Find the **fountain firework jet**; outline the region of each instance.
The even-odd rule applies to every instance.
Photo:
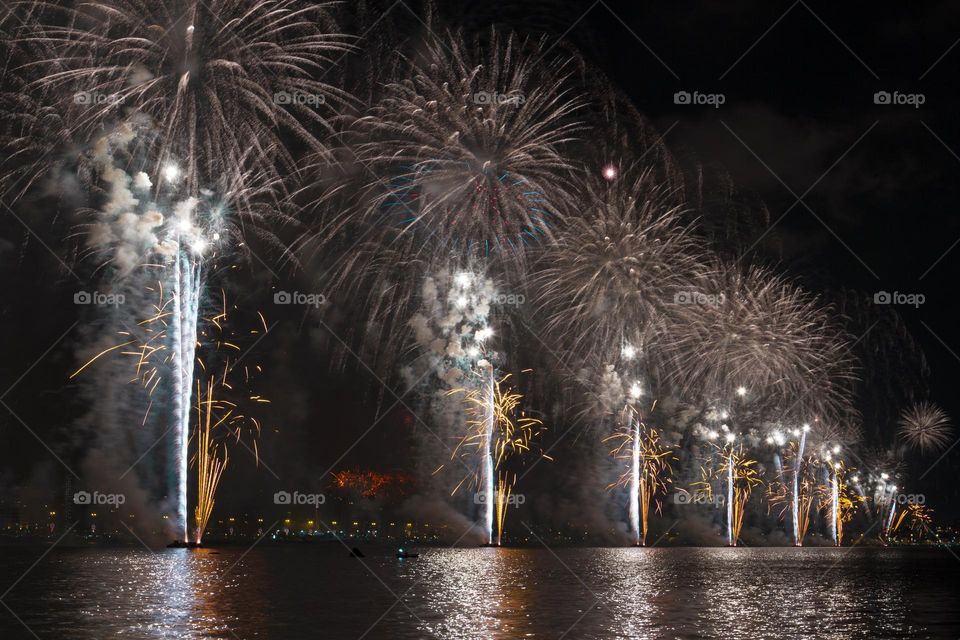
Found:
[[[896,511],[896,486],[891,486],[890,496],[889,500],[890,504],[890,510],[885,525],[885,532],[888,536],[890,534],[893,521]]]
[[[174,525],[177,536],[188,542],[188,520],[187,489],[189,457],[188,453],[192,389],[197,340],[197,327],[201,281],[201,260],[178,247],[173,278],[173,329],[170,333],[172,339],[174,388],[173,393],[174,421],[172,432],[172,454],[171,479],[168,496],[174,500],[176,519]]]
[[[633,445],[631,449],[631,469],[629,513],[630,525],[634,535],[634,544],[639,545],[641,541],[640,516],[640,429],[639,422],[631,410],[629,417],[630,429],[633,441]]]
[[[455,494],[463,484],[469,481],[476,484],[478,494],[475,501],[483,505],[482,516],[488,545],[500,544],[505,522],[506,511],[517,476],[516,472],[507,466],[509,461],[530,452],[532,443],[541,432],[542,422],[538,419],[526,416],[520,407],[523,396],[504,384],[510,377],[510,373],[499,380],[494,379],[493,365],[486,361],[480,361],[479,366],[483,372],[481,387],[453,389],[446,395],[463,394],[467,413],[471,418],[467,423],[468,430],[450,457],[480,459],[477,471],[468,466],[469,472],[450,493]],[[478,448],[478,453],[469,454],[467,449]],[[552,459],[544,454],[539,454],[546,459]],[[494,521],[497,529],[494,535]]]
[[[734,534],[734,469],[733,450],[731,446],[728,454],[727,465],[727,537],[729,546],[736,546],[736,538]]]
[[[672,452],[661,446],[659,432],[643,422],[634,404],[641,395],[638,383],[633,383],[629,392],[630,401],[625,405],[618,418],[619,431],[603,441],[617,439],[621,442],[611,453],[612,457],[628,460],[625,471],[616,482],[609,485],[608,490],[618,486],[626,488],[628,493],[628,530],[632,534],[635,547],[645,545],[649,526],[649,510],[655,503],[658,512],[660,508],[657,496],[667,491],[671,469],[668,458]]]
[[[725,442],[721,445],[716,442],[721,434],[711,429],[704,434],[710,446],[701,469],[701,480],[692,484],[696,489],[696,495],[719,505],[725,501],[715,501],[714,486],[725,486],[726,498],[725,502],[726,509],[725,527],[728,546],[737,546],[744,521],[745,509],[754,488],[763,483],[756,467],[756,461],[746,457],[745,439],[736,435],[725,423],[721,428]]]
[[[840,480],[837,471],[832,471],[831,496],[831,535],[835,546],[839,546],[841,538],[841,530],[842,524],[840,519],[839,498],[839,484]]]
[[[213,510],[215,493],[229,460],[228,451],[224,445],[222,459],[219,453],[219,447],[212,437],[211,428],[223,423],[221,418],[214,423],[213,415],[214,404],[214,380],[208,380],[206,388],[206,400],[202,399],[199,380],[197,386],[197,413],[198,423],[197,427],[198,441],[197,451],[198,473],[198,490],[197,505],[195,509],[195,523],[194,542],[198,545],[202,543],[202,539]]]
[[[165,436],[172,434],[168,454],[162,459],[166,469],[167,507],[174,511],[171,520],[177,543],[188,543],[186,481],[190,460],[188,453],[190,419],[193,379],[197,366],[207,382],[205,391],[199,379],[195,381],[196,432],[197,494],[192,542],[200,544],[213,510],[214,497],[227,463],[229,442],[239,443],[244,434],[251,436],[251,446],[247,446],[259,464],[257,436],[262,425],[253,406],[271,403],[252,386],[264,369],[259,363],[242,367],[242,380],[228,380],[237,363],[236,354],[249,357],[251,347],[241,351],[243,335],[229,329],[228,306],[224,293],[221,310],[213,317],[201,317],[199,313],[201,258],[182,253],[165,278],[146,290],[158,293],[149,318],[134,317],[130,325],[138,328],[134,331],[125,328],[117,332],[122,342],[98,352],[74,373],[73,378],[108,353],[116,353],[133,359],[133,377],[124,376],[125,383],[136,383],[146,390],[150,399],[141,422],[147,426],[153,406],[161,407],[163,415],[159,424]],[[259,341],[269,330],[264,316],[258,312],[259,324],[245,332]],[[157,394],[163,394],[164,400],[154,402]]]
[[[482,441],[481,490],[486,498],[483,502],[483,520],[488,544],[493,544],[494,499],[495,495],[499,498],[499,491],[495,494],[494,481],[494,464],[492,446],[494,436],[495,414],[495,393],[494,370],[492,363],[486,363],[486,376],[484,382],[484,406],[485,414],[483,420],[484,435]],[[500,533],[498,529],[497,544],[500,545]]]
[[[793,479],[792,508],[794,539],[795,546],[802,546],[802,541],[800,519],[800,506],[799,485],[800,467],[802,463],[807,433],[809,430],[809,425],[804,425],[800,436],[800,440],[797,457],[795,461]]]

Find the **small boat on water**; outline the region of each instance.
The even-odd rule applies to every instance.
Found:
[[[168,545],[167,544],[167,548],[190,548],[192,549],[201,548],[202,544],[195,542],[187,542],[175,540]]]
[[[397,550],[396,556],[398,559],[411,558],[415,558],[419,556],[419,553],[412,553],[401,548]]]

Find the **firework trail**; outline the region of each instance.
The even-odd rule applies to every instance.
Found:
[[[857,493],[851,494],[845,478],[850,471],[841,459],[834,459],[834,455],[840,451],[840,447],[836,446],[824,455],[825,466],[827,474],[827,485],[821,489],[821,508],[828,514],[829,520],[828,530],[835,546],[841,546],[844,538],[844,525],[852,520],[857,508],[864,500],[863,496]],[[851,480],[856,485],[860,479],[854,475]]]
[[[231,356],[218,354],[240,351],[236,338],[226,334],[227,306],[225,298],[220,313],[201,322],[199,316],[191,322],[183,322],[184,314],[178,309],[179,293],[166,294],[162,282],[155,290],[158,298],[152,316],[137,323],[144,335],[133,335],[128,331],[120,331],[121,343],[97,353],[70,377],[78,375],[106,354],[116,352],[132,358],[135,374],[132,381],[142,384],[151,398],[143,419],[145,425],[154,405],[154,394],[157,389],[166,390],[169,383],[170,397],[158,403],[160,407],[171,406],[170,425],[166,430],[172,436],[168,454],[166,495],[172,502],[174,531],[178,542],[189,543],[188,502],[187,484],[189,476],[190,406],[194,390],[184,390],[183,386],[194,379],[195,364],[207,378],[207,393],[203,396],[200,380],[196,382],[198,498],[194,521],[194,542],[200,543],[213,506],[213,498],[226,463],[226,453],[220,458],[217,432],[222,431],[238,441],[245,430],[260,432],[260,422],[251,415],[240,413],[235,402],[215,398],[214,389],[234,390],[235,386],[229,382],[229,374],[238,364]],[[270,402],[250,389],[251,380],[263,369],[256,365],[243,368],[245,400],[258,404]],[[200,347],[211,351],[210,359],[206,363],[199,352]],[[191,334],[191,347],[184,346],[182,333]],[[215,359],[223,359],[222,370],[218,373],[214,366]],[[250,335],[260,336],[260,329],[250,330]],[[265,319],[260,315],[263,331],[267,330]],[[202,325],[206,327],[200,335],[195,332]],[[184,361],[188,354],[193,360],[188,364]],[[253,450],[257,456],[257,445],[254,439]],[[171,380],[164,382],[168,374]]]
[[[736,542],[736,537],[734,531],[735,526],[734,521],[734,466],[733,453],[732,446],[727,456],[726,469],[727,467],[727,537],[729,546],[735,546]]]
[[[440,270],[423,279],[419,294],[420,308],[409,321],[409,329],[420,354],[401,371],[408,386],[427,389],[430,408],[441,428],[455,431],[459,445],[445,453],[458,460],[467,470],[476,470],[474,481],[477,487],[477,501],[480,505],[482,527],[486,543],[492,544],[494,539],[498,476],[496,454],[497,440],[499,436],[497,406],[499,400],[496,367],[497,354],[492,347],[494,332],[491,325],[496,288],[492,279],[473,269]],[[464,406],[468,412],[469,442],[463,441],[462,416]],[[474,460],[461,460],[457,454],[464,445],[473,452]],[[451,394],[466,393],[466,402],[450,403]],[[445,465],[441,465],[432,472],[435,477]],[[464,483],[461,479],[453,493]]]
[[[842,523],[840,519],[840,510],[839,503],[840,497],[839,478],[837,472],[832,472],[830,481],[831,493],[830,501],[831,505],[831,525],[830,527],[832,539],[836,546],[840,546],[842,538]]]

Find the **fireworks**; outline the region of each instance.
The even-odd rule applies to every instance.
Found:
[[[701,480],[694,484],[696,495],[702,496],[711,501],[716,493],[713,488],[715,483],[725,485],[726,498],[723,502],[726,507],[726,519],[727,542],[729,546],[736,546],[743,526],[746,506],[755,487],[763,483],[756,469],[756,461],[747,457],[744,446],[736,441],[736,436],[728,431],[722,443],[714,443],[710,437],[711,447],[717,455],[711,455],[701,468]]]
[[[909,528],[912,534],[916,535],[920,538],[931,531],[932,519],[932,509],[922,504],[911,503],[907,505],[905,509],[901,511],[900,515],[892,525],[889,531],[889,535],[894,535],[905,521],[909,521]]]
[[[350,294],[339,308],[352,334],[343,343],[378,350],[373,369],[399,375],[431,410],[446,451],[423,460],[453,459],[469,470],[464,478],[435,480],[446,492],[475,484],[487,542],[500,544],[521,461],[531,456],[544,424],[522,411],[523,398],[500,371],[542,345],[569,357],[576,371],[547,371],[566,387],[578,382],[572,426],[599,425],[604,434],[589,441],[616,441],[612,457],[627,464],[596,482],[627,490],[629,529],[636,543],[645,545],[652,515],[676,475],[692,481],[701,465],[697,493],[723,498],[727,543],[737,545],[753,490],[765,483],[768,503],[798,547],[821,526],[838,546],[864,495],[832,447],[836,443],[849,461],[860,442],[858,368],[842,311],[770,268],[751,265],[708,240],[720,234],[699,219],[708,213],[665,148],[639,113],[575,54],[548,55],[554,43],[490,31],[489,38],[470,40],[460,31],[439,29],[387,60],[371,59],[370,104],[356,104],[333,63],[353,49],[334,18],[337,3],[266,0],[161,1],[102,0],[84,3],[19,3],[4,15],[5,53],[2,191],[14,204],[46,177],[62,203],[80,186],[82,221],[70,236],[84,241],[80,256],[111,288],[141,292],[146,281],[157,300],[130,313],[137,319],[74,374],[119,351],[135,361],[134,379],[149,392],[143,425],[153,416],[171,427],[171,449],[160,456],[178,538],[189,536],[187,499],[191,422],[196,415],[198,490],[193,539],[199,543],[213,512],[216,492],[229,460],[226,438],[260,429],[230,399],[230,356],[222,370],[209,353],[235,350],[236,342],[212,334],[224,327],[226,308],[206,319],[207,288],[219,261],[251,253],[247,241],[266,243],[288,260],[300,259],[280,239],[296,205],[308,200],[316,221],[303,231],[301,248],[317,247],[324,293]],[[908,447],[883,441],[872,514],[888,539],[905,521],[927,523],[930,514],[918,509],[897,510]],[[952,435],[949,416],[928,401],[904,409],[898,424],[900,441],[923,453],[944,448]],[[340,471],[335,485],[371,498],[408,482],[387,473]],[[657,427],[637,406],[648,394],[658,399]],[[502,304],[504,291],[529,294],[532,306]],[[709,440],[705,458],[692,442],[697,432]],[[517,337],[520,323],[538,340],[530,346]],[[772,451],[774,468],[768,471],[756,455]],[[734,406],[742,410],[734,430],[726,423]]]
[[[688,290],[701,264],[701,247],[684,224],[670,188],[655,181],[653,171],[634,166],[612,185],[587,178],[581,188],[582,213],[556,230],[557,244],[545,250],[532,278],[538,290],[537,302],[546,315],[547,332],[556,337],[555,343],[565,345],[580,355],[607,353],[607,349],[625,344],[643,347],[665,333],[665,312],[673,307],[677,295]]]
[[[901,415],[899,422],[899,434],[907,443],[923,452],[939,450],[948,445],[952,430],[949,417],[943,410],[929,402],[920,402],[905,410]]]
[[[116,351],[131,359],[133,375],[130,381],[141,385],[151,398],[141,422],[146,426],[157,393],[168,393],[170,397],[158,399],[161,409],[169,407],[168,415],[170,439],[167,490],[175,512],[174,526],[178,541],[186,543],[189,538],[187,515],[187,484],[189,464],[190,406],[184,407],[193,398],[193,388],[184,393],[183,385],[193,386],[195,369],[207,382],[196,381],[197,448],[195,456],[198,474],[198,502],[194,514],[194,542],[200,542],[213,508],[215,493],[228,460],[226,443],[229,438],[238,443],[243,434],[251,434],[254,455],[259,457],[256,438],[261,428],[260,421],[251,413],[242,412],[238,401],[228,400],[224,395],[238,396],[251,405],[269,404],[269,400],[253,390],[254,381],[262,371],[261,365],[245,365],[234,375],[240,351],[239,338],[227,329],[228,309],[225,296],[218,312],[201,323],[193,321],[189,367],[185,369],[185,349],[180,335],[183,330],[182,314],[178,310],[178,295],[165,289],[162,282],[151,291],[157,296],[152,315],[138,322],[135,335],[128,330],[119,332],[122,342],[96,354],[70,377],[75,377],[105,355]],[[248,330],[251,336],[261,336],[260,328]],[[263,333],[267,330],[265,320],[259,315]],[[232,380],[242,374],[242,384]]]
[[[494,380],[492,367],[488,366],[479,388],[473,389],[460,388],[452,390],[449,394],[462,394],[470,418],[467,422],[467,430],[452,455],[472,458],[479,457],[479,469],[461,481],[453,491],[454,494],[469,478],[479,487],[478,501],[484,508],[484,518],[488,535],[488,543],[499,545],[502,536],[506,505],[517,475],[504,468],[504,464],[512,458],[529,454],[534,440],[543,430],[542,420],[525,415],[520,408],[523,396],[504,384],[511,377],[509,373],[499,380]],[[497,513],[497,530],[494,538],[494,505]],[[495,474],[497,478],[497,490],[493,488]],[[469,453],[475,448],[479,455]]]
[[[818,486],[812,474],[815,470],[810,461],[802,456],[805,445],[805,437],[801,436],[801,442],[791,442],[785,452],[782,463],[778,457],[778,471],[776,479],[768,485],[767,495],[768,511],[779,506],[779,518],[783,520],[789,511],[792,538],[795,546],[802,546],[810,525],[811,509]]]
[[[841,546],[844,538],[844,525],[850,522],[859,506],[864,500],[863,496],[851,491],[846,481],[847,475],[856,470],[847,468],[842,460],[827,458],[824,463],[828,475],[826,485],[819,485],[820,495],[819,505],[830,523],[828,528],[835,546]]]
[[[617,439],[621,442],[611,453],[614,457],[630,460],[630,465],[617,482],[607,487],[624,486],[629,488],[629,510],[630,522],[635,544],[646,545],[651,505],[657,503],[657,512],[661,509],[656,497],[666,493],[670,481],[668,477],[670,471],[669,456],[673,453],[662,446],[659,432],[643,424],[632,407],[628,405],[621,414],[620,424],[623,429],[606,440]]]
[[[388,84],[381,100],[357,125],[364,141],[359,147],[362,160],[377,174],[391,177],[368,184],[359,204],[361,218],[405,244],[415,242],[416,252],[435,249],[474,257],[502,251],[505,262],[523,261],[524,246],[548,241],[563,207],[572,200],[565,184],[572,167],[561,151],[578,130],[574,116],[582,101],[567,90],[568,62],[539,61],[539,45],[492,31],[489,41],[467,45],[459,32],[428,40],[423,56],[405,61],[403,79]]]
[[[849,386],[853,379],[853,363],[848,354],[846,338],[831,320],[827,309],[814,297],[765,269],[724,266],[703,282],[698,292],[711,297],[704,298],[705,304],[692,305],[697,311],[674,325],[670,337],[671,370],[686,390],[711,395],[738,385],[761,392],[757,400],[779,408],[780,414],[846,416],[851,413]]]
[[[94,132],[136,114],[150,121],[158,135],[147,142],[155,170],[181,158],[183,179],[191,195],[225,175],[241,176],[247,168],[276,175],[281,167],[292,167],[292,157],[282,141],[286,135],[319,152],[326,147],[313,131],[330,128],[328,111],[350,100],[343,90],[321,80],[335,57],[349,50],[348,38],[337,31],[331,12],[334,3],[305,3],[294,0],[218,0],[209,3],[106,0],[51,12],[49,22],[40,25],[34,37],[50,56],[34,64],[43,70],[35,85],[60,96],[63,103],[83,104],[82,115],[76,118],[79,139],[92,139]]]
[[[197,428],[198,442],[197,455],[198,497],[195,512],[195,543],[200,544],[214,507],[216,491],[223,473],[227,466],[229,458],[227,448],[223,445],[223,453],[221,457],[219,444],[213,440],[211,432],[229,419],[229,414],[216,420],[213,416],[213,409],[216,402],[214,398],[214,382],[208,379],[206,390],[206,400],[202,400],[202,391],[198,380],[197,387]]]
[[[405,488],[412,483],[411,477],[403,473],[382,473],[370,470],[341,470],[333,474],[334,486],[340,489],[356,491],[362,498],[376,498],[391,490],[395,490],[405,494]]]

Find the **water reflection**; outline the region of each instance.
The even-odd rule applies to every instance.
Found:
[[[501,637],[518,638],[532,634],[529,616],[528,588],[532,578],[523,551],[512,549],[480,548],[426,554],[419,563],[411,568],[411,577],[423,588],[418,588],[414,611],[421,619],[417,630],[435,637],[484,638]]]
[[[529,637],[606,638],[855,638],[960,637],[960,597],[955,590],[960,564],[944,551],[932,549],[735,548],[671,549],[422,549],[419,559],[397,560],[390,549],[370,549],[361,563],[338,545],[277,548],[165,551],[81,549],[54,550],[24,576],[4,600],[38,637],[89,640],[113,636],[135,638],[349,638],[518,638]],[[39,549],[7,549],[0,567],[0,588],[14,583],[43,552]],[[0,610],[0,638],[33,637],[12,617]]]

